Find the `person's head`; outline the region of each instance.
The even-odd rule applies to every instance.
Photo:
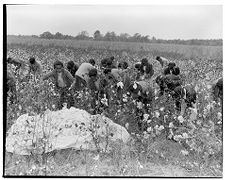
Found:
[[[156,56],[156,60],[160,61],[158,60],[160,60],[160,56]]]
[[[68,62],[67,65],[67,69],[70,70],[74,68],[75,64],[72,60]]]
[[[148,62],[147,58],[143,58],[141,61],[141,64],[144,65],[148,64]]]
[[[64,67],[62,62],[58,60],[56,62],[55,60],[54,67],[54,68],[57,72],[58,73],[62,72]]]
[[[181,74],[180,73],[180,71],[179,67],[175,67],[172,72],[172,74],[177,75]]]
[[[110,59],[111,60],[113,61],[115,59],[114,56],[111,56]]]
[[[123,62],[123,67],[122,65],[123,69],[127,69],[128,67],[128,63],[127,62]]]
[[[106,58],[105,58],[101,60],[101,65],[102,67],[106,67],[108,59]]]
[[[111,66],[113,64],[113,60],[111,58],[106,60],[108,61],[106,62],[107,66]]]
[[[9,63],[12,62],[12,58],[10,57],[8,57],[7,60]]]
[[[90,59],[89,62],[91,64],[94,66],[95,66],[95,60],[94,59]]]
[[[122,69],[123,65],[121,61],[118,65],[118,68],[121,69]]]
[[[211,88],[213,100],[217,102],[219,100],[221,100],[222,102],[223,98],[223,78],[220,78],[217,82],[213,84]]]
[[[34,57],[30,57],[29,60],[30,64],[35,64],[35,62],[36,62]]]
[[[141,63],[136,63],[135,65],[135,69],[139,71],[141,68]]]
[[[169,69],[171,69],[175,67],[177,65],[173,62],[170,62],[168,65]]]

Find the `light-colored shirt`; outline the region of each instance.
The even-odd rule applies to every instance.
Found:
[[[88,83],[89,78],[89,74],[90,70],[95,69],[96,68],[89,63],[83,63],[79,66],[78,70],[77,70],[75,75],[79,76],[80,77],[86,81]]]
[[[167,67],[170,61],[167,59],[163,57],[162,58],[161,56],[159,61],[162,67],[163,68]]]
[[[58,86],[62,88],[66,87],[66,83],[64,81],[62,77],[62,72],[60,73],[58,73]]]
[[[113,69],[112,68],[111,73],[116,80],[120,81],[122,77],[123,70],[121,69],[115,69],[117,68]]]

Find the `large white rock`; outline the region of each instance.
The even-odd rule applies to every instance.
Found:
[[[106,117],[99,115],[91,115],[87,112],[83,110],[74,108],[73,107],[69,109],[65,109],[57,111],[46,111],[43,115],[31,116],[27,114],[21,115],[7,132],[6,145],[6,151],[22,155],[28,155],[32,153],[36,153],[40,154],[44,152],[49,152],[55,150],[70,148],[78,149],[97,150],[97,149],[107,151],[110,147],[110,143],[119,140],[123,141],[125,144],[129,139],[130,135],[129,134],[124,127],[114,123],[113,121]]]

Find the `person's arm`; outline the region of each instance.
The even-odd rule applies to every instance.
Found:
[[[41,75],[42,75],[42,67],[38,62],[37,66],[38,64],[38,68],[37,72]]]
[[[66,77],[71,81],[74,82],[74,77],[72,75],[68,70],[64,69]]]
[[[47,74],[42,77],[42,80],[46,80],[51,77],[52,77],[54,73],[54,69],[53,71]]]
[[[71,74],[70,72],[65,69],[64,69],[66,77],[72,82],[71,86],[69,88],[70,91],[74,86],[75,84],[75,79]]]

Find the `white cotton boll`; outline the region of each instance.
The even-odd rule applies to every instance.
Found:
[[[133,88],[136,89],[137,89],[137,85],[138,84],[134,83]]]
[[[123,102],[128,102],[127,98],[123,98]]]
[[[129,123],[126,123],[125,126],[127,130],[129,127]]]
[[[141,102],[137,102],[137,107],[138,109],[142,109],[143,105]]]
[[[97,161],[97,159],[98,161],[100,157],[99,154],[97,156],[93,158],[93,159]]]
[[[211,108],[212,107],[210,102],[206,107],[206,108],[209,112]]]
[[[63,109],[67,109],[67,103],[63,103]]]
[[[19,106],[19,110],[22,110],[22,106],[20,104]]]
[[[151,126],[150,128],[149,126],[147,129],[147,132],[151,132],[152,130]]]
[[[124,86],[123,81],[122,83],[121,81],[117,83],[117,87],[119,87],[123,88]]]
[[[53,104],[52,107],[54,110],[56,108],[55,104]]]
[[[164,126],[161,125],[158,129],[160,131],[164,129]]]
[[[169,124],[169,128],[173,128],[174,127],[173,122],[170,122]]]
[[[181,154],[185,156],[189,154],[190,153],[186,150],[181,150]]]
[[[151,123],[151,120],[148,120],[147,123]]]
[[[147,120],[149,118],[149,114],[144,114],[143,116],[145,117],[143,118]]]
[[[157,118],[159,118],[160,114],[158,111],[155,111],[154,117],[155,116]]]
[[[212,86],[210,85],[205,86],[208,88],[206,89],[211,89]]]
[[[178,119],[180,123],[183,123],[185,121],[183,117],[182,116],[178,116]]]
[[[222,118],[222,113],[220,112],[217,113],[217,117],[220,121]]]
[[[174,138],[175,141],[178,141],[183,138],[182,137],[181,135],[175,135]]]
[[[187,139],[188,138],[188,134],[187,133],[183,133],[182,135],[184,139]]]

